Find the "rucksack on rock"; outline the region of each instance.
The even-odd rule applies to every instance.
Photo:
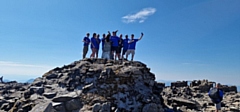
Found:
[[[218,100],[220,98],[219,93],[219,92],[218,88],[212,88],[209,92],[208,94],[210,98],[214,101],[214,100]]]

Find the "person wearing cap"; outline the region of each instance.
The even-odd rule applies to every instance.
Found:
[[[82,45],[84,46],[83,49],[83,60],[85,58],[88,51],[88,49],[90,42],[89,35],[91,34],[87,33],[83,40],[84,44]]]
[[[125,35],[125,39],[123,39],[123,49],[121,58],[124,60],[124,56],[126,53],[128,49],[128,44],[129,38],[128,40],[128,35]]]
[[[111,35],[110,39],[112,42],[111,52],[112,52],[111,58],[116,60],[116,56],[119,49],[118,50],[119,42],[120,39],[116,34],[118,30],[117,30],[112,32],[112,37]],[[115,58],[114,59],[114,57],[115,57]]]
[[[126,55],[126,59],[128,59],[128,55],[131,54],[132,54],[131,62],[132,61],[133,61],[135,53],[136,43],[140,40],[141,40],[144,34],[142,32],[141,35],[139,39],[134,39],[134,34],[131,35],[131,38],[128,43],[129,44],[128,49]]]

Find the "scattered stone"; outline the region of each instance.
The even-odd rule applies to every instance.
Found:
[[[119,61],[100,59],[93,59],[87,58],[82,60],[76,61],[68,65],[64,65],[63,67],[58,67],[46,73],[41,77],[34,80],[34,82],[30,84],[26,83],[18,83],[15,81],[0,83],[0,112],[80,112],[174,112],[172,111],[181,112],[212,111],[214,106],[207,94],[208,90],[215,84],[207,80],[196,80],[191,82],[189,87],[188,81],[182,81],[172,82],[170,87],[165,87],[164,83],[155,82],[155,76],[145,64],[137,61]],[[222,111],[239,111],[240,103],[240,93],[237,93],[236,87],[223,85],[222,88],[225,94],[222,103]]]

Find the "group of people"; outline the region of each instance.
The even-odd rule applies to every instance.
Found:
[[[92,54],[91,52],[90,58],[98,58],[98,55],[100,47],[100,42],[102,45],[102,54],[101,58],[108,59],[120,60],[123,59],[128,59],[128,55],[131,54],[132,56],[131,60],[132,62],[135,54],[136,44],[139,40],[141,40],[144,34],[142,33],[141,32],[141,36],[137,39],[134,38],[134,34],[131,34],[131,39],[128,38],[128,35],[125,35],[125,39],[123,39],[123,35],[121,33],[118,37],[117,34],[118,30],[115,31],[113,31],[112,34],[108,31],[108,33],[107,35],[103,34],[101,40],[99,34],[93,33],[92,37],[90,39],[90,35],[91,34],[87,33],[83,40],[84,44],[83,51],[83,58],[86,58],[86,56],[88,52],[89,45],[91,46]],[[127,55],[126,56],[126,57],[123,56]]]

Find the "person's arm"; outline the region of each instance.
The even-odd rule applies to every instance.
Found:
[[[108,33],[111,37],[111,32],[109,31],[108,32]]]
[[[85,36],[84,39],[81,41],[85,43],[86,41],[85,40]]]
[[[144,34],[142,32],[141,35],[139,39],[137,40],[141,40]]]
[[[130,43],[134,42],[134,40],[131,40],[127,43],[131,44]]]
[[[91,38],[91,42],[90,42],[93,47],[94,49],[95,47],[93,43]]]
[[[220,100],[224,99],[223,98],[224,93],[222,92],[224,91],[220,90],[219,91]]]

